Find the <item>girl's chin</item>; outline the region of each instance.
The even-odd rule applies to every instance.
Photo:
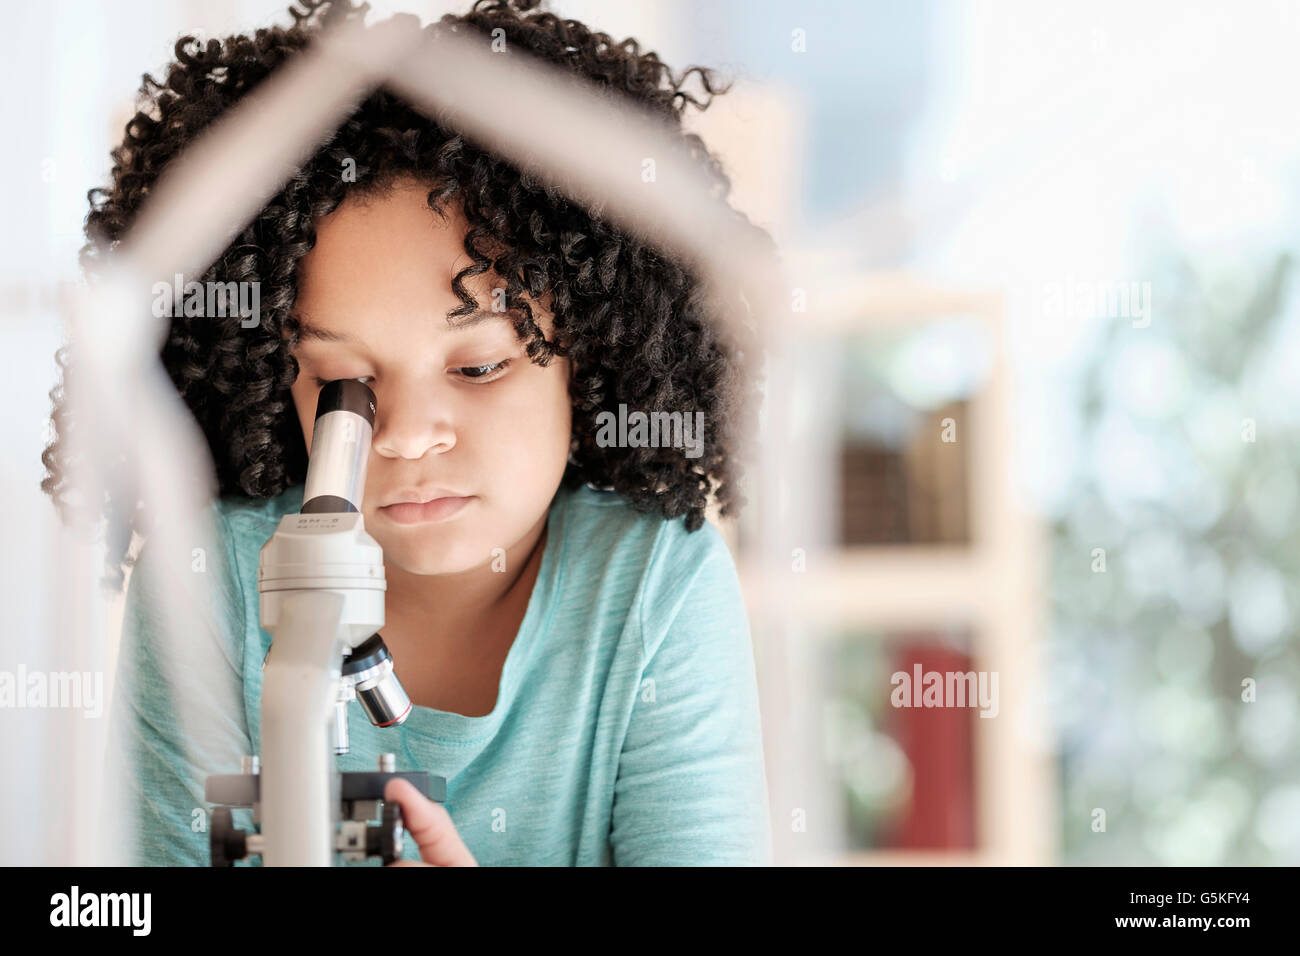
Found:
[[[490,563],[493,557],[488,550],[462,541],[451,541],[445,531],[439,532],[436,525],[411,527],[388,531],[386,535],[371,534],[383,550],[385,566],[410,574],[423,576],[454,574],[472,570]]]

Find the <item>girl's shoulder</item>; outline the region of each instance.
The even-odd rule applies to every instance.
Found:
[[[635,556],[649,571],[659,572],[681,569],[689,570],[708,558],[730,558],[730,549],[718,528],[707,520],[695,531],[688,531],[683,517],[665,518],[659,512],[643,512],[618,492],[584,485],[575,489],[562,489],[557,498],[567,495],[567,508],[563,510],[564,538],[578,543],[585,550],[601,556],[610,556],[621,553]]]
[[[588,587],[607,589],[607,594],[629,594],[641,617],[647,648],[651,649],[682,612],[733,623],[744,620],[742,590],[731,550],[718,527],[706,520],[696,531],[687,530],[684,517],[665,519],[661,514],[642,512],[620,494],[584,486],[567,493],[567,506],[561,511],[564,574],[570,579],[585,582]]]
[[[297,484],[290,486],[277,496],[257,499],[239,495],[223,495],[215,501],[214,506],[216,512],[231,534],[238,536],[259,533],[265,528],[266,533],[258,544],[259,549],[285,514],[294,513],[301,508],[304,485]]]

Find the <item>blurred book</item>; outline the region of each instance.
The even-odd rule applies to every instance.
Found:
[[[926,413],[919,427],[915,428],[900,449],[847,434],[841,449],[841,532],[843,545],[926,544],[961,544],[969,542],[967,434],[968,408],[966,402],[955,402]]]
[[[903,812],[880,835],[880,847],[895,849],[976,849],[973,723],[979,712],[971,706],[951,706],[911,706],[890,708],[886,731],[898,743],[910,764],[912,775],[911,798]],[[966,673],[975,670],[969,655],[919,634],[912,634],[894,656],[896,671],[911,675],[919,666],[919,673]]]

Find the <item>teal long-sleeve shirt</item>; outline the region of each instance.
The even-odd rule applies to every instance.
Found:
[[[722,535],[709,523],[690,533],[682,522],[639,513],[618,494],[586,487],[558,490],[548,513],[548,534],[537,579],[520,628],[504,664],[496,707],[485,716],[467,716],[416,705],[400,727],[375,728],[354,701],[349,705],[350,753],[336,758],[339,770],[374,770],[380,753],[394,753],[398,770],[424,770],[447,780],[445,805],[460,835],[480,865],[763,865],[771,863],[770,817],[751,636],[734,563]],[[191,554],[163,556],[145,544],[128,584],[113,715],[115,737],[127,757],[136,824],[133,861],[142,865],[207,865],[209,858],[204,777],[237,772],[241,755],[260,753],[262,663],[272,638],[258,623],[258,553],[285,514],[300,510],[301,484],[270,500],[223,497],[212,505],[223,553],[197,563]],[[198,582],[214,613],[188,630],[171,669],[162,667],[156,567],[173,559]],[[182,727],[166,672],[185,685],[192,724]],[[252,810],[235,810],[235,825],[252,830]],[[418,861],[418,850],[408,836],[404,856]]]

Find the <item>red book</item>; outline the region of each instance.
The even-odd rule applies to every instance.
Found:
[[[974,670],[970,657],[946,645],[935,643],[926,635],[918,635],[906,643],[896,657],[896,671],[906,672],[914,699],[909,697],[910,706],[890,707],[891,726],[885,728],[904,751],[913,771],[912,803],[883,835],[885,847],[896,849],[972,849],[976,848],[974,793],[973,720],[978,718],[978,702],[967,702],[967,706],[918,707],[922,689],[911,686],[918,664],[922,675],[933,671],[945,676],[950,672],[965,673]]]

